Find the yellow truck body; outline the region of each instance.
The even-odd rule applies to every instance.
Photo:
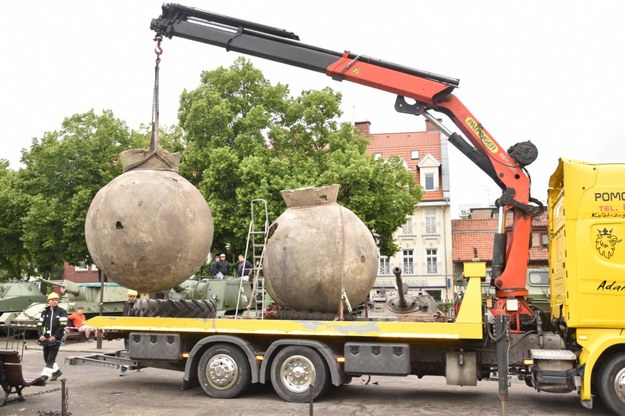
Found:
[[[625,315],[622,311],[625,300],[625,164],[594,164],[562,159],[550,182],[548,206],[550,210],[549,225],[550,242],[549,247],[551,313],[554,318],[562,317],[569,328],[625,328]]]
[[[623,361],[621,352],[625,343],[625,315],[622,310],[625,303],[625,164],[597,164],[565,159],[561,159],[557,169],[551,177],[548,196],[549,216],[549,236],[550,296],[552,318],[563,330],[573,329],[576,343],[582,347],[579,353],[579,363],[584,369],[580,390],[580,400],[588,407],[592,406],[591,382],[595,384],[603,399],[613,410],[622,408],[625,389],[625,370],[619,369]],[[609,377],[608,388],[600,381],[605,379]]]

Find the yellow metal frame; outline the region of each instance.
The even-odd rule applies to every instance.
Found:
[[[333,337],[337,338],[352,337],[387,338],[414,340],[426,339],[435,340],[474,340],[483,338],[481,287],[481,279],[477,277],[469,277],[466,292],[457,319],[453,322],[438,323],[430,322],[358,321],[312,321],[215,318],[210,319],[188,318],[178,318],[118,317],[110,316],[94,317],[87,322],[91,326],[108,330],[126,331],[167,332],[203,334],[209,335],[214,334],[243,335],[256,334],[260,335]]]

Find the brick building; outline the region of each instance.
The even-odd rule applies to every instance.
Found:
[[[76,283],[88,283],[99,282],[98,274],[98,270],[97,266],[93,265],[89,266],[83,263],[78,265],[72,265],[66,262],[65,261],[63,271],[63,279],[69,280]]]
[[[488,271],[492,265],[494,235],[497,229],[498,219],[498,210],[493,208],[472,209],[468,218],[452,220],[451,226],[452,230],[453,262],[454,276],[456,280],[461,279],[464,262],[477,261],[486,262]],[[529,253],[528,272],[541,271],[541,277],[546,279],[548,267],[548,245],[547,216],[546,211],[541,215],[532,218],[532,226],[531,245]],[[512,220],[506,217],[506,233],[511,232]]]

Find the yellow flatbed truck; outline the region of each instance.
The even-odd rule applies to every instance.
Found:
[[[218,318],[210,319],[122,317],[97,317],[89,321],[90,325],[105,329],[108,334],[129,336],[129,359],[147,366],[184,370],[184,384],[188,387],[199,384],[212,397],[233,397],[241,394],[249,384],[271,380],[278,394],[288,401],[306,402],[312,396],[317,397],[331,384],[338,386],[349,381],[351,377],[367,374],[402,375],[447,375],[450,384],[475,385],[478,379],[489,377],[496,356],[493,348],[488,353],[491,362],[478,363],[478,350],[484,343],[485,324],[482,319],[481,280],[485,274],[485,263],[468,264],[465,274],[468,278],[467,290],[459,313],[454,322],[402,322],[367,319],[351,321],[316,321]],[[538,336],[532,334],[521,342],[538,344]]]
[[[105,329],[110,336],[129,338],[128,360],[135,365],[182,371],[184,388],[200,385],[209,396],[223,398],[238,397],[250,384],[271,382],[278,395],[288,401],[303,402],[316,398],[329,387],[348,383],[352,377],[366,375],[390,375],[445,376],[449,385],[474,385],[496,373],[507,382],[508,373],[518,377],[539,391],[561,393],[578,390],[583,406],[591,407],[596,393],[615,414],[625,415],[625,315],[621,313],[625,291],[625,258],[624,189],[620,182],[625,175],[625,164],[592,164],[562,159],[550,182],[549,203],[551,326],[537,315],[532,329],[517,333],[498,323],[482,302],[481,282],[485,275],[485,263],[465,264],[466,292],[457,317],[451,322],[405,322],[359,318],[353,321],[324,321],[245,319],[240,317],[198,318],[96,317],[88,321],[90,325]],[[123,364],[125,359],[107,358],[111,366]],[[70,357],[70,364],[85,363],[81,357]]]

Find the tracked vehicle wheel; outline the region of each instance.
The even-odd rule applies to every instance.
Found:
[[[152,299],[138,299],[135,303],[133,308],[130,313],[131,316],[142,317],[168,317],[191,318],[214,318],[216,315],[216,307],[213,300],[174,300]]]

